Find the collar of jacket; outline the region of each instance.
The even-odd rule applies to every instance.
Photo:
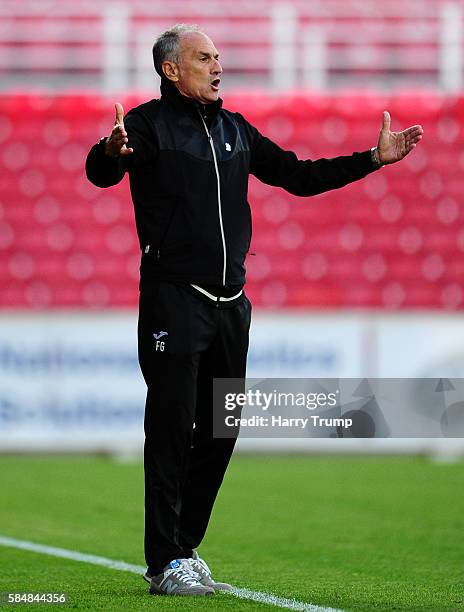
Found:
[[[193,114],[198,115],[199,112],[210,120],[218,113],[222,106],[222,99],[220,98],[216,101],[210,104],[203,104],[191,98],[182,95],[171,81],[164,78],[161,81],[160,91],[161,89],[161,100],[165,100],[180,110]]]

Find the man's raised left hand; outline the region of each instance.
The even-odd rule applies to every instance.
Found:
[[[384,111],[383,116],[383,125],[381,129],[377,146],[377,152],[379,160],[382,165],[391,164],[400,161],[406,156],[415,148],[422,138],[424,131],[421,125],[415,125],[406,129],[401,132],[391,132],[391,117],[389,111]]]

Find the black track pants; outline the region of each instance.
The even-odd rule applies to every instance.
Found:
[[[251,310],[250,302],[244,295],[232,304],[218,305],[193,294],[189,288],[159,281],[155,287],[140,294],[138,336],[140,365],[148,388],[145,412],[145,443],[144,458],[145,480],[145,556],[150,573],[157,574],[173,559],[191,556],[192,549],[199,545],[205,533],[215,499],[235,445],[235,439],[213,438],[213,378],[245,378]]]

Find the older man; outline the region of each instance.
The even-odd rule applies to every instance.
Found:
[[[150,593],[186,595],[210,595],[229,586],[213,581],[207,565],[195,551],[203,539],[216,496],[236,441],[213,437],[212,386],[214,378],[245,378],[251,306],[244,293],[245,273],[244,263],[251,239],[251,219],[247,196],[249,174],[270,185],[278,186],[297,196],[309,196],[344,186],[383,166],[403,159],[422,138],[422,128],[416,125],[398,134],[390,131],[390,114],[385,113],[377,147],[345,157],[301,161],[269,140],[239,114],[223,109],[219,94],[222,69],[214,43],[195,26],[178,25],[159,36],[153,48],[154,67],[161,78],[161,96],[132,109],[124,119],[122,105],[116,104],[116,121],[110,136],[101,140],[88,154],[86,167],[88,179],[101,188],[117,184],[128,170],[142,255],[138,336],[140,365],[148,388],[145,412],[145,552]]]

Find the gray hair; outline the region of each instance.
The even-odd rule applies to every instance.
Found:
[[[162,68],[163,61],[171,61],[179,63],[180,57],[180,38],[182,34],[193,32],[201,32],[199,26],[191,24],[176,24],[175,26],[162,33],[156,40],[152,49],[154,65],[156,72],[162,77],[164,76]]]

